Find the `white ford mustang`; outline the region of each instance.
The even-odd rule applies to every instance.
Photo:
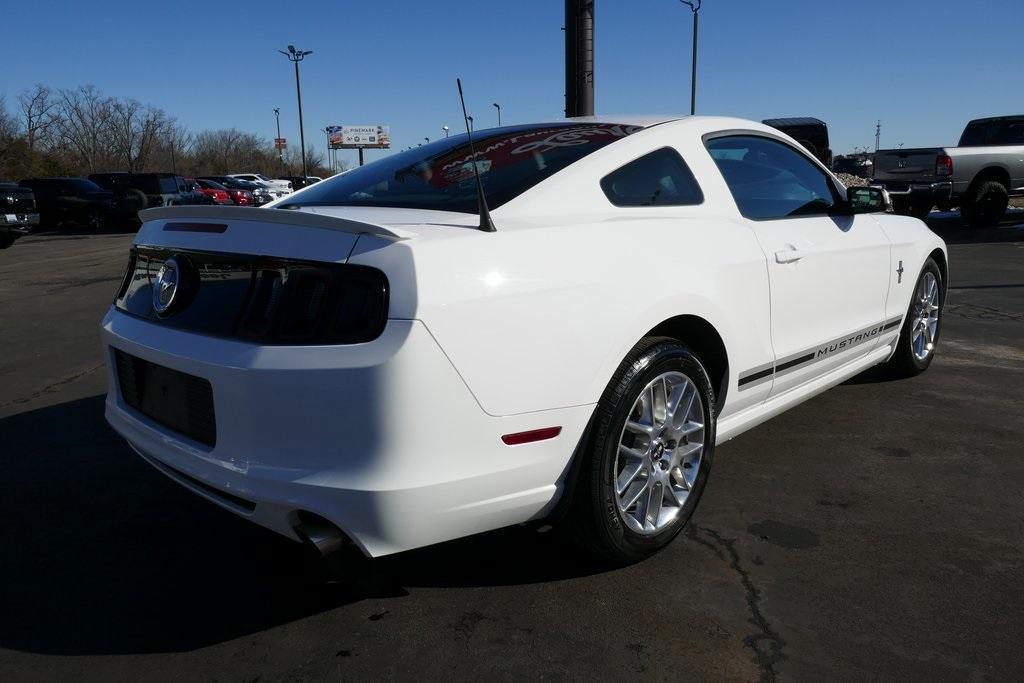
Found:
[[[886,214],[884,192],[871,188],[845,188],[795,141],[766,126],[737,118],[690,117],[674,119],[581,119],[477,131],[473,156],[465,136],[455,136],[392,156],[289,195],[268,208],[184,207],[146,210],[122,286],[101,327],[110,368],[106,418],[143,458],[186,488],[263,526],[327,550],[347,541],[374,557],[532,520],[566,519],[587,546],[616,562],[634,561],[668,544],[690,517],[706,484],[715,445],[878,363],[905,377],[925,370],[934,357],[947,278],[946,245],[917,219]],[[489,226],[477,189],[493,211]]]

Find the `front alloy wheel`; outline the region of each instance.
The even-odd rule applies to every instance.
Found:
[[[934,350],[937,333],[939,314],[939,292],[938,281],[932,272],[926,271],[921,276],[915,294],[915,299],[912,305],[913,319],[911,337],[911,347],[915,358],[919,361],[925,361]]]
[[[901,377],[909,377],[919,374],[928,368],[934,357],[941,329],[941,317],[945,294],[945,288],[940,271],[935,261],[930,258],[925,263],[910,298],[910,302],[895,350],[887,365],[892,374]]]

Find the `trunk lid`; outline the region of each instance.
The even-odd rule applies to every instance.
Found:
[[[244,207],[202,205],[166,207],[145,210],[139,214],[143,224],[136,237],[135,244],[171,248],[340,263],[345,263],[360,235],[369,235],[392,241],[410,239],[415,234],[394,227],[317,212]]]
[[[933,182],[938,179],[936,172],[936,163],[938,156],[945,153],[942,148],[922,148],[918,149],[904,149],[882,150],[875,153],[873,165],[873,178],[877,180],[886,180],[912,182]]]

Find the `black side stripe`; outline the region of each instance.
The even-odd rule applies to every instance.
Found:
[[[806,362],[814,359],[814,353],[809,353],[793,359],[785,363],[779,365],[775,367],[775,372],[779,373]]]
[[[855,332],[817,346],[812,349],[791,357],[778,364],[754,368],[740,373],[737,383],[738,388],[743,389],[774,375],[782,374],[801,365],[853,348],[883,332],[899,326],[903,316],[899,316],[861,331]]]
[[[769,367],[760,371],[751,373],[746,375],[742,375],[738,380],[738,386],[742,387],[747,384],[772,375],[774,371],[774,367]]]

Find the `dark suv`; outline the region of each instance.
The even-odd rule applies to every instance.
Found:
[[[139,223],[138,212],[147,208],[177,205],[206,204],[213,202],[205,196],[192,190],[182,176],[171,173],[143,173],[110,172],[91,174],[88,178],[104,189],[111,192],[113,205],[122,218],[134,223]]]
[[[113,216],[112,194],[104,190],[93,182],[84,178],[64,177],[53,178],[32,178],[19,181],[21,186],[30,188],[34,195],[39,214],[39,223],[42,227],[53,228],[65,224],[83,225],[95,229],[103,228]]]
[[[31,188],[20,186],[14,183],[0,181],[0,250],[12,245],[17,238],[29,234],[39,221],[39,216]]]
[[[762,123],[775,128],[795,139],[827,167],[831,167],[832,159],[832,151],[829,146],[829,137],[826,123],[817,118],[809,117],[765,119]]]

